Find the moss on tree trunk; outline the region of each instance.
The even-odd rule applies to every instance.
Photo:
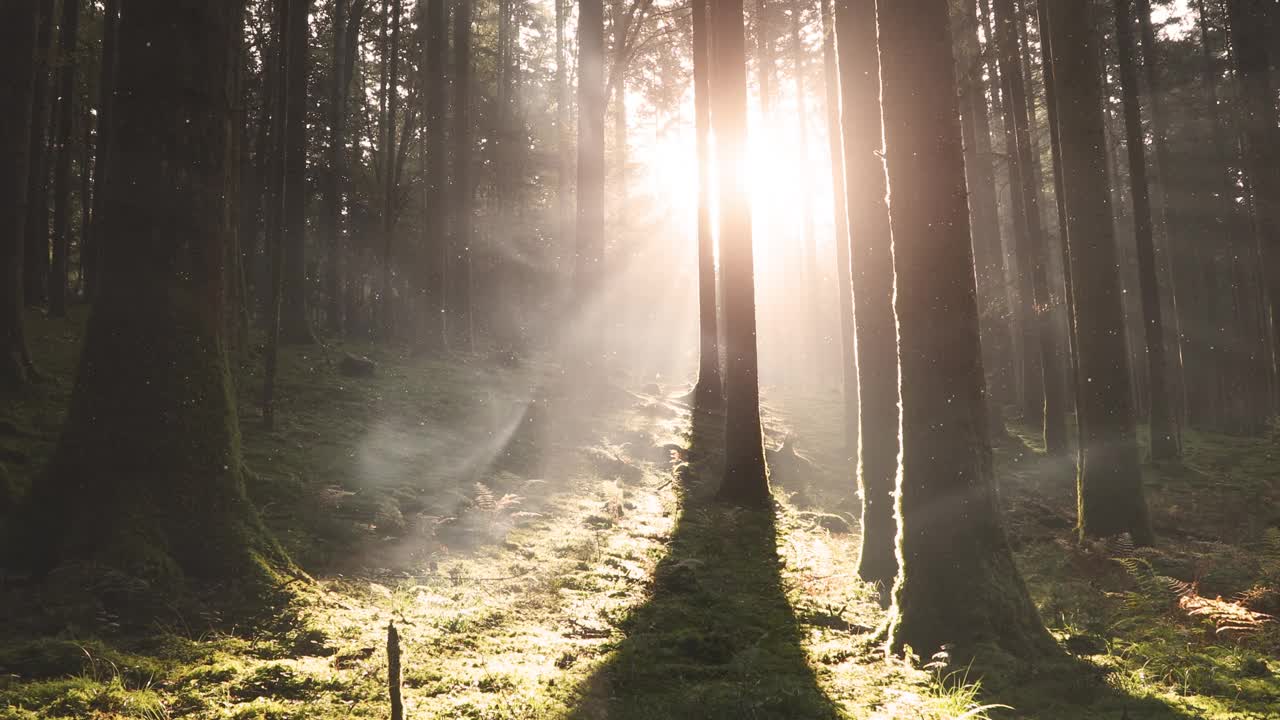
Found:
[[[902,408],[902,460],[898,507],[899,529],[897,548],[901,569],[894,590],[889,643],[897,651],[908,645],[924,658],[949,643],[967,656],[980,644],[992,642],[1019,656],[1049,653],[1054,648],[1014,564],[998,515],[987,431],[975,281],[953,60],[949,41],[947,0],[901,0],[880,4],[878,17],[887,174],[896,281],[895,310],[898,321]]]
[[[107,188],[101,225],[104,251],[100,292],[89,322],[68,418],[46,475],[32,491],[32,562],[39,570],[70,564],[101,566],[145,580],[165,594],[184,590],[192,580],[221,582],[230,588],[223,599],[255,599],[271,589],[289,561],[264,529],[245,492],[236,409],[222,336],[223,260],[232,222],[227,202],[234,40],[240,29],[241,3],[172,3],[121,15],[113,181]]]

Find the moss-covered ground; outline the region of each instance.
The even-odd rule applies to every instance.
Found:
[[[251,491],[268,525],[313,581],[298,581],[291,613],[257,624],[180,609],[140,627],[99,606],[92,591],[0,575],[0,719],[228,718],[285,720],[388,717],[385,630],[394,621],[403,643],[403,689],[409,718],[535,719],[764,718],[1280,718],[1280,630],[1260,614],[1280,610],[1280,533],[1268,544],[1268,530],[1280,526],[1280,443],[1187,433],[1185,463],[1148,468],[1146,481],[1159,540],[1154,548],[1133,548],[1122,540],[1078,545],[1072,537],[1073,479],[1069,463],[1047,458],[1020,427],[996,451],[1010,540],[1044,618],[1069,653],[1061,663],[1029,668],[991,650],[969,665],[944,657],[886,661],[873,637],[884,618],[872,589],[857,581],[852,479],[839,447],[839,393],[801,399],[766,391],[767,435],[772,446],[789,434],[799,454],[773,455],[778,511],[764,514],[733,510],[713,502],[719,447],[716,415],[691,413],[678,389],[626,378],[581,394],[553,366],[486,357],[418,356],[386,348],[354,345],[287,349],[282,366],[277,427],[265,433],[255,404],[261,380],[254,361],[239,368],[240,411]],[[70,391],[79,324],[30,317],[31,345],[47,380],[0,404],[0,514],[18,504],[51,451]],[[335,367],[345,351],[370,356],[379,366],[372,378],[343,378]]]

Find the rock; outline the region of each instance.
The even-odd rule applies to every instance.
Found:
[[[355,356],[347,353],[341,360],[339,364],[339,370],[340,374],[346,377],[371,377],[374,375],[376,368],[375,362],[368,358],[363,356]]]

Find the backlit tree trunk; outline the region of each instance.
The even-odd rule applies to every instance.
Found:
[[[723,401],[723,381],[720,369],[719,333],[714,238],[711,220],[710,113],[710,63],[707,0],[692,0],[692,41],[698,177],[697,237],[698,249],[699,309],[700,344],[699,349],[699,375],[695,393],[696,404],[700,408],[716,407]]]
[[[897,294],[894,306],[900,334],[903,457],[901,467],[899,552],[903,565],[894,588],[889,645],[896,651],[907,645],[924,658],[946,643],[956,643],[961,654],[972,653],[980,642],[994,642],[1010,653],[1025,657],[1052,652],[1055,645],[1043,626],[1012,558],[998,514],[987,431],[977,308],[958,107],[946,0],[895,0],[880,3],[879,29],[886,160]]]
[[[852,258],[860,410],[858,454],[858,476],[862,502],[862,541],[859,563],[860,578],[881,586],[883,600],[898,571],[893,542],[897,531],[893,502],[898,466],[899,439],[898,338],[892,303],[894,284],[892,244],[887,208],[880,107],[880,70],[876,39],[876,0],[834,0],[841,93],[841,124],[843,137],[846,201]]]
[[[718,496],[725,501],[749,507],[769,507],[771,498],[764,456],[759,400],[751,210],[749,190],[745,185],[747,138],[747,90],[744,27],[742,0],[712,0],[711,13],[713,68],[711,76],[712,126],[715,134],[719,184],[719,222],[727,366],[725,378],[726,414],[725,468]]]

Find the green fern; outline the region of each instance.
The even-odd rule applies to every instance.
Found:
[[[1158,573],[1148,559],[1130,555],[1113,558],[1128,574],[1136,586],[1135,590],[1124,593],[1125,604],[1135,610],[1144,610],[1154,606],[1164,608],[1173,606],[1183,597],[1193,593],[1195,589],[1194,584]]]

